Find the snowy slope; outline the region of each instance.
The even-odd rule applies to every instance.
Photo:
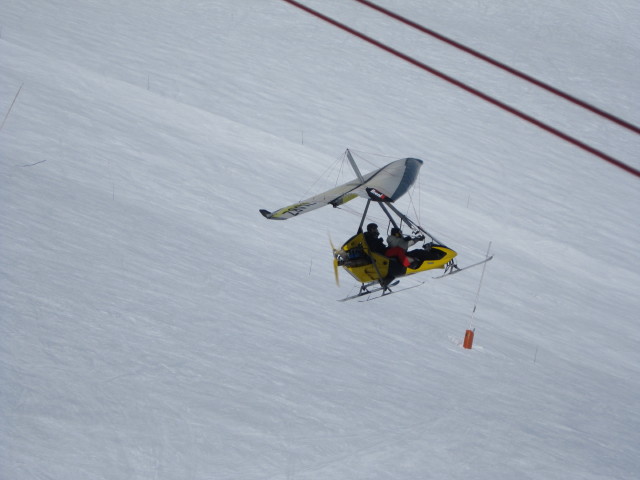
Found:
[[[638,351],[640,192],[638,179],[280,1],[57,2],[0,0],[0,113],[6,121],[0,132],[0,479],[200,479],[635,478],[640,470],[640,355]],[[633,1],[539,2],[534,5],[465,1],[453,3],[381,0],[383,5],[640,125],[640,7]],[[335,163],[346,147],[356,150],[363,172],[408,155],[425,159],[418,191],[399,207],[416,209],[427,228],[458,251],[461,265],[481,258],[490,240],[497,258],[488,264],[474,320],[476,339],[472,351],[459,346],[472,314],[481,269],[438,281],[426,274],[424,286],[371,303],[337,303],[354,285],[344,274],[340,289],[334,285],[327,234],[337,242],[352,234],[358,223],[356,200],[345,210],[324,209],[287,222],[267,222],[257,210],[278,208],[336,183]],[[305,3],[509,103],[639,169],[640,138],[353,2],[309,0]]]

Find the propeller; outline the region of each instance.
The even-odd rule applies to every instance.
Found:
[[[330,236],[329,234],[329,240],[332,250],[334,259],[333,260],[334,275],[337,287],[338,286],[340,286],[339,280],[338,261],[340,250],[337,250],[334,245]]]

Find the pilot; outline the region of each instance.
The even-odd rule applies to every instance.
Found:
[[[368,247],[371,252],[379,253],[384,255],[387,249],[387,248],[382,239],[379,235],[378,228],[377,224],[373,223],[367,224],[367,231],[363,234]]]

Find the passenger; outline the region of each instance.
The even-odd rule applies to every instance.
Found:
[[[408,252],[409,247],[425,239],[424,235],[419,235],[415,237],[404,236],[400,228],[394,227],[387,239],[389,247],[384,254],[389,257],[395,257],[399,259],[403,266],[413,269],[419,268],[424,260],[424,254],[427,253],[423,250],[416,250]]]

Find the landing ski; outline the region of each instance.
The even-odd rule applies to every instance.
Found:
[[[462,268],[455,266],[454,269],[447,271],[441,275],[432,278],[439,279],[462,272],[463,271],[483,264],[493,259],[493,255],[492,255],[480,261]]]
[[[382,295],[386,295],[390,293],[394,293],[389,288],[395,286],[399,283],[399,280],[396,280],[384,287],[380,286],[378,282],[372,282],[368,284],[361,286],[360,291],[356,294],[348,296],[342,299],[337,300],[342,302],[350,300],[375,293],[380,291],[384,291]],[[369,288],[376,284],[379,286],[373,288]]]
[[[410,289],[418,287],[424,284],[425,283],[424,281],[398,290],[392,290],[394,291],[387,289],[383,294],[373,297],[369,296],[368,298],[361,300],[358,301],[360,302],[365,302],[374,300],[382,298],[388,296],[392,294],[401,292]]]

